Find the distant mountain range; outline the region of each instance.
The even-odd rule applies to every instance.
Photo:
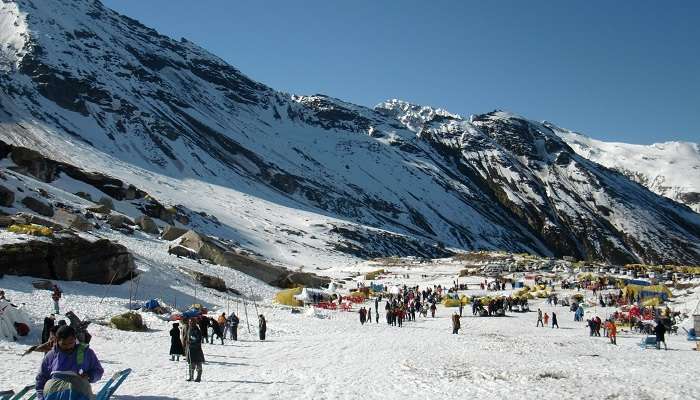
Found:
[[[697,204],[697,180],[690,186],[668,167],[638,165],[630,155],[623,163],[621,150],[556,127],[500,111],[466,118],[441,110],[392,100],[370,109],[323,95],[298,96],[280,92],[252,80],[233,67],[187,40],[175,41],[92,0],[19,0],[0,2],[0,140],[36,150],[55,159],[88,170],[106,173],[157,196],[162,201],[217,217],[217,225],[196,227],[210,234],[229,239],[272,260],[305,267],[350,262],[354,256],[364,258],[393,255],[439,256],[450,250],[493,249],[623,263],[700,263],[700,214],[627,178],[632,176],[655,191],[691,205]],[[682,159],[685,175],[689,164],[697,167],[697,145],[687,145],[693,155]],[[636,147],[618,145],[631,155]]]

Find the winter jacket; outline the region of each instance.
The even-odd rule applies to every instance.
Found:
[[[87,375],[87,380],[91,383],[99,381],[102,377],[104,371],[94,352],[86,344],[77,344],[72,351],[68,352],[61,351],[58,346],[54,346],[54,348],[46,354],[41,364],[39,372],[36,376],[36,383],[37,399],[44,399],[43,391],[47,381],[50,379],[52,374],[58,372],[63,372],[70,375],[79,375],[80,370]]]
[[[654,330],[657,341],[664,341],[664,337],[667,329],[665,325],[663,323],[659,322],[656,326]]]
[[[169,354],[174,355],[184,355],[184,349],[180,337],[180,330],[178,327],[174,327],[170,330],[171,342],[170,350]]]
[[[195,325],[189,328],[188,341],[188,346],[187,359],[188,363],[201,363],[205,362],[205,360],[201,345],[202,345],[202,333],[199,328]]]

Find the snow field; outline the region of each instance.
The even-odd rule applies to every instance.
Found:
[[[540,399],[589,398],[592,394],[600,398],[699,399],[700,385],[691,366],[697,364],[698,353],[689,349],[695,344],[685,341],[684,335],[669,335],[669,351],[643,350],[639,348],[640,335],[620,331],[617,346],[609,344],[607,338],[590,338],[584,322],[575,322],[568,308],[547,306],[541,299],[531,300],[531,309],[557,313],[561,329],[535,328],[536,313],[512,314],[502,318],[471,317],[471,306],[465,306],[460,335],[451,335],[450,314],[458,309],[439,308],[436,317],[405,323],[403,328],[387,326],[384,317],[384,302],[380,303],[380,322],[361,326],[357,313],[326,311],[292,314],[289,309],[270,303],[274,289],[225,268],[209,266],[231,285],[248,285],[262,300],[257,305],[268,321],[268,341],[258,341],[254,304],[246,303],[252,330],[247,329],[242,304],[238,305],[241,318],[239,341],[204,345],[206,361],[202,383],[186,383],[186,363],[169,361],[169,323],[158,319],[153,314],[143,313],[151,331],[144,333],[123,332],[95,324],[91,325],[92,347],[101,359],[107,376],[123,368],[133,368],[134,372],[118,392],[117,399],[184,399],[228,396],[249,399],[273,399],[305,396],[317,399],[396,398],[416,399],[428,396],[472,396],[497,399],[515,396]],[[146,291],[153,297],[181,296],[182,301],[193,294],[193,285],[173,266],[195,267],[193,260],[159,258],[163,250],[156,250],[150,258],[137,251],[139,267],[145,270],[137,298],[144,300]],[[111,288],[101,304],[107,287],[74,282],[61,282],[65,295],[61,306],[93,318],[123,312],[129,293],[129,283]],[[28,340],[18,343],[0,342],[0,363],[13,367],[0,369],[2,387],[16,389],[31,382],[41,359],[38,353],[19,358],[19,354],[39,335],[36,329]],[[51,308],[50,292],[31,288],[31,279],[5,276],[0,282],[12,301],[23,303],[37,324]],[[452,283],[459,266],[446,264],[430,266],[384,267],[392,273],[383,282],[416,284]],[[215,315],[236,307],[233,297],[198,288],[197,301],[207,304]],[[596,312],[604,318],[611,309],[590,308],[585,318]],[[682,305],[698,302],[698,293],[684,298]],[[460,282],[474,284],[481,278],[461,278]],[[136,237],[129,245],[131,249],[144,240]],[[368,263],[358,268],[372,270],[377,266]],[[474,289],[464,294],[482,294],[482,290]],[[334,273],[340,277],[344,272],[338,268]]]

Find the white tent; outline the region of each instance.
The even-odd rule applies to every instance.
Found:
[[[325,291],[321,289],[303,288],[300,294],[294,296],[295,299],[301,301],[305,303],[312,303],[314,300],[312,295],[317,295],[322,300],[327,300],[331,298],[330,294]]]
[[[18,336],[15,327],[15,322],[25,324],[29,327],[30,326],[29,319],[26,313],[5,300],[0,300],[0,339],[15,340]]]

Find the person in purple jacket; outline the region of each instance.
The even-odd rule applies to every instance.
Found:
[[[36,377],[36,391],[38,400],[83,400],[95,399],[90,384],[99,381],[102,377],[104,371],[95,353],[85,344],[77,343],[75,330],[69,326],[63,326],[56,331],[56,345],[44,356],[39,372]]]

